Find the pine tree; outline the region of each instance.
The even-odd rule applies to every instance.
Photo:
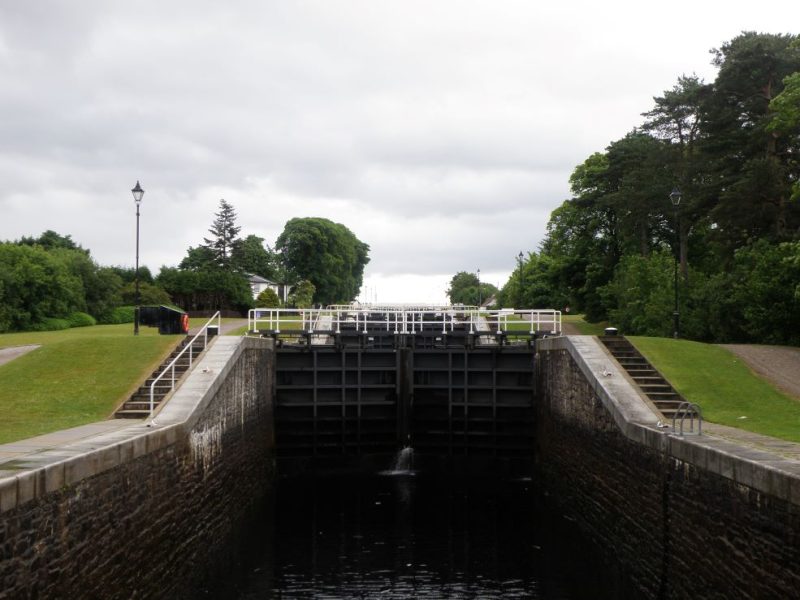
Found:
[[[204,238],[204,246],[212,252],[216,265],[222,268],[228,268],[230,265],[230,258],[233,250],[239,242],[238,235],[241,227],[236,225],[236,212],[232,205],[221,199],[219,212],[215,213],[215,219],[209,231],[213,237],[211,238]]]

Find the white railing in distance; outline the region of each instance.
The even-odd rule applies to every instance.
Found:
[[[520,310],[508,309],[492,310],[461,306],[396,308],[384,305],[376,307],[340,305],[323,309],[296,309],[262,308],[251,309],[248,313],[248,332],[257,333],[262,329],[278,334],[285,332],[321,333],[319,323],[330,323],[325,333],[341,333],[342,324],[365,333],[378,329],[397,334],[413,334],[423,331],[423,327],[440,326],[443,334],[454,330],[457,324],[468,324],[470,333],[481,333],[492,329],[502,334],[511,335],[515,332],[532,334],[546,332],[556,335],[561,334],[561,311],[549,309],[543,310]],[[522,328],[519,323],[530,323]]]

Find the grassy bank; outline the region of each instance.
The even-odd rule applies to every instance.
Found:
[[[0,444],[107,418],[117,406],[150,371],[154,369],[177,342],[180,336],[160,336],[154,328],[142,327],[138,337],[133,336],[131,324],[118,325],[104,325],[50,332],[17,333],[0,335],[0,348],[38,343],[41,347],[0,367]]]
[[[683,340],[664,338],[630,337],[631,341],[642,353],[675,387],[686,399],[701,406],[705,419],[712,422],[739,428],[800,443],[800,402],[776,389],[769,383],[757,376],[737,357],[722,347]]]

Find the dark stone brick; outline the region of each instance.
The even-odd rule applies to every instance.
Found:
[[[35,598],[127,600],[133,598],[194,598],[216,575],[230,567],[229,549],[250,512],[270,493],[274,467],[271,350],[265,347],[245,349],[206,410],[185,439],[45,495],[1,515],[0,600]]]
[[[800,597],[800,512],[796,506],[630,440],[619,431],[568,353],[562,350],[540,352],[537,369],[538,403],[536,465],[551,500],[573,519],[609,558],[609,565],[624,573],[637,598],[783,599]]]

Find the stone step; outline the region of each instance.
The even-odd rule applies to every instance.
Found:
[[[115,418],[139,419],[143,419],[148,417],[150,413],[149,409],[147,410],[131,410],[122,409],[115,412]]]
[[[670,385],[661,383],[639,383],[639,386],[646,394],[650,395],[652,393],[674,393],[674,391]]]

